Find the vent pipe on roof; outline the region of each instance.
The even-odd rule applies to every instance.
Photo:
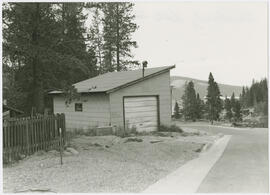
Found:
[[[147,66],[148,62],[147,61],[143,61],[142,63],[143,67],[142,72],[142,77],[144,77],[144,70]]]

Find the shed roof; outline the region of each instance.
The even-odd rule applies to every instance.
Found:
[[[142,69],[134,70],[130,71],[114,72],[109,72],[89,79],[73,84],[73,85],[77,90],[80,93],[88,93],[101,92],[105,92],[109,93],[128,86],[132,85],[136,83],[152,77],[163,73],[170,70],[171,69],[176,67],[174,66],[165,66],[161,67],[151,68],[145,69],[144,77],[142,77]],[[63,92],[61,91],[53,91],[49,93],[52,94],[60,94]]]

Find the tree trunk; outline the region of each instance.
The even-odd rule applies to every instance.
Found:
[[[34,53],[35,51],[32,61],[33,81],[33,91],[32,98],[33,98],[32,105],[32,109],[33,107],[35,111],[39,113],[43,113],[44,107],[43,87],[41,71],[40,72],[41,67],[38,66],[41,66],[39,59],[39,30],[40,14],[40,10],[39,3],[36,3],[36,10],[34,14],[33,15],[34,26],[32,34],[32,40],[33,48],[35,48]]]
[[[116,42],[117,40],[116,45],[116,49],[117,65],[117,72],[120,71],[121,71],[120,62],[120,45],[119,41],[120,41],[119,35],[120,37],[119,28],[119,3],[116,3],[116,29],[117,33]]]

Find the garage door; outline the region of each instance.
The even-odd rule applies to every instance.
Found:
[[[158,112],[157,97],[153,96],[149,97],[125,97],[124,100],[125,123],[125,125],[129,128],[136,127],[137,131],[141,132],[144,131],[156,131],[158,126]]]

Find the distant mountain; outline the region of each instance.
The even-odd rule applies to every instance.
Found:
[[[199,93],[201,99],[207,95],[207,90],[208,82],[206,81],[196,79],[192,78],[185,77],[179,76],[171,76],[171,86],[173,86],[172,97],[174,103],[176,99],[177,100],[180,100],[183,94],[184,94],[184,90],[185,82],[193,81],[195,87],[196,93]],[[222,95],[225,97],[226,96],[231,96],[234,91],[236,97],[239,96],[242,91],[242,87],[240,86],[238,86],[223,84],[218,83],[221,94]]]

